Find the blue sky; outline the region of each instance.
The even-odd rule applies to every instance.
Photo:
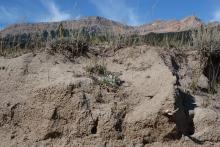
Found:
[[[49,22],[65,20],[72,19],[78,19],[84,16],[102,16],[114,20],[127,24],[132,25],[138,25],[151,22],[151,21],[161,19],[180,19],[190,15],[195,15],[202,19],[204,22],[215,21],[220,20],[220,0],[0,0],[0,29],[8,25],[16,23],[37,22]]]

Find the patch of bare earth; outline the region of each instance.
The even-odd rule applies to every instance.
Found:
[[[0,67],[5,67],[0,69],[0,146],[63,146],[67,147],[78,146],[99,147],[132,146],[191,146],[202,145],[207,146],[214,145],[218,145],[219,137],[215,132],[214,128],[219,126],[216,122],[220,120],[217,113],[213,110],[208,110],[195,104],[197,102],[195,98],[178,87],[178,79],[174,72],[171,56],[166,54],[165,60],[161,54],[161,49],[147,46],[139,46],[120,49],[109,57],[96,57],[92,55],[89,57],[79,57],[73,62],[58,54],[52,55],[43,52],[36,55],[28,54],[12,59],[8,59],[0,58]],[[86,70],[87,67],[99,63],[105,65],[108,71],[117,74],[123,83],[117,88],[97,83]],[[191,108],[195,115],[191,116]],[[200,123],[203,119],[207,119],[204,123]],[[205,130],[203,124],[209,127]],[[210,115],[210,119],[206,118]]]

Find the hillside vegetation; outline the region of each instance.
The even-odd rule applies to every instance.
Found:
[[[51,41],[61,38],[67,38],[70,40],[78,40],[86,42],[91,45],[101,44],[106,43],[112,47],[117,48],[134,45],[149,44],[153,45],[168,46],[175,46],[188,45],[192,44],[191,41],[191,34],[190,29],[196,28],[202,25],[201,21],[195,17],[189,17],[179,21],[164,21],[152,23],[137,27],[132,27],[115,22],[104,18],[98,17],[89,17],[76,21],[67,21],[59,23],[55,23],[49,24],[50,23],[34,24],[23,24],[11,26],[0,32],[0,45],[1,50],[0,55],[6,55],[11,53],[22,52],[20,53],[29,52],[35,50],[39,50],[46,47]]]

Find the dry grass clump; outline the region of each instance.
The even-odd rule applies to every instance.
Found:
[[[201,60],[201,62],[204,74],[208,77],[209,81],[209,89],[210,93],[215,93],[216,88],[220,81],[220,59],[219,61],[220,55],[220,27],[218,26],[211,26],[207,25],[209,26],[203,26],[192,33],[193,43],[194,48],[198,49],[200,54]]]
[[[50,43],[49,52],[50,53],[55,54],[53,53],[58,53],[63,55],[69,59],[74,59],[75,57],[84,56],[87,54],[88,50],[88,44],[82,41],[78,40],[73,40],[69,38],[61,38],[63,39],[58,39],[53,41]]]
[[[192,79],[192,81],[189,86],[189,87],[192,91],[194,93],[197,89],[197,83],[198,83],[197,79],[193,78],[195,79]]]
[[[107,69],[105,65],[96,64],[92,66],[88,66],[86,69],[87,72],[91,74],[104,75],[107,73]]]
[[[207,25],[209,26],[202,26],[198,29],[194,31],[192,35],[193,39],[193,46],[198,49],[200,49],[203,54],[220,54],[220,27],[218,26],[214,27]]]

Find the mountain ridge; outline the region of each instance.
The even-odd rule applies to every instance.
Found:
[[[125,34],[129,33],[146,34],[152,32],[174,32],[183,31],[195,28],[200,26],[204,24],[200,19],[195,16],[192,16],[186,17],[180,20],[165,20],[153,21],[153,22],[137,26],[131,26],[112,20],[103,17],[97,16],[87,16],[89,17],[84,17],[78,20],[71,20],[56,22],[49,22],[29,23],[17,24],[9,26],[4,29],[0,31],[0,35],[2,36],[6,36],[8,34],[14,35],[22,33],[32,33],[45,30],[50,31],[58,28],[58,26],[62,23],[65,29],[69,29],[76,30],[84,28],[88,28],[90,30],[99,30],[105,32],[105,31],[110,32],[116,34]]]

